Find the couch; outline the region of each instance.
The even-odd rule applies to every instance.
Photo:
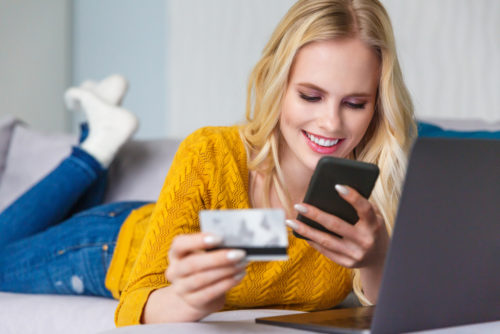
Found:
[[[0,333],[97,333],[114,328],[113,317],[117,301],[99,297],[77,296],[60,296],[4,293],[0,292]],[[66,134],[49,134],[36,131],[12,116],[0,117],[0,211],[34,183],[53,168],[61,159],[69,154],[71,145],[77,142],[75,136]],[[108,189],[106,195],[105,202],[128,200],[148,200],[153,201],[157,198],[174,154],[179,144],[179,140],[166,138],[155,140],[133,140],[124,146],[110,168]],[[456,136],[500,138],[500,122],[488,123],[481,121],[439,120],[428,120],[419,124],[420,135],[433,136]],[[352,293],[341,306],[353,306],[358,304]],[[276,310],[260,311],[259,315],[278,314]],[[249,317],[248,310],[242,317]],[[225,316],[217,315],[218,319]]]

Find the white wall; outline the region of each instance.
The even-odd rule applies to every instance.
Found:
[[[386,7],[393,22],[399,53],[407,83],[413,95],[416,108],[416,114],[420,117],[474,119],[480,119],[492,121],[500,121],[500,0],[382,0]]]
[[[168,97],[167,106],[168,116],[166,126],[170,135],[182,137],[203,125],[228,125],[244,120],[247,79],[252,68],[259,58],[262,50],[277,23],[294,1],[290,0],[168,0],[167,5],[168,42],[167,71],[167,81]]]
[[[63,93],[70,82],[70,44],[71,26],[69,20],[70,9],[71,5],[67,0],[0,0],[0,117],[9,114],[15,115],[39,130],[63,132],[69,129],[68,114],[63,107]]]
[[[0,115],[11,113],[24,119],[34,128],[50,131],[68,131],[75,122],[63,107],[62,94],[67,87],[88,78],[97,79],[114,72],[122,72],[131,79],[131,89],[124,104],[141,118],[140,137],[184,136],[200,126],[232,124],[242,120],[244,116],[248,75],[275,26],[295,0],[151,0],[145,1],[123,0],[0,0]],[[382,0],[392,17],[403,70],[415,102],[417,115],[423,117],[480,119],[500,121],[500,0]]]
[[[243,119],[245,109],[246,87],[248,75],[275,26],[294,0],[168,0],[167,15],[169,51],[167,57],[167,126],[169,135],[183,136],[203,125],[232,124]],[[392,18],[401,62],[407,83],[415,101],[417,116],[429,118],[478,118],[491,121],[500,121],[500,0],[382,0]]]

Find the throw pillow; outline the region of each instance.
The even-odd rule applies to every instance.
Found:
[[[76,143],[76,137],[65,134],[47,134],[19,125],[14,128],[10,142],[10,146],[5,163],[5,168],[0,186],[0,212],[34,184],[53,169],[64,158],[70,153],[72,145]]]
[[[441,127],[431,123],[420,121],[418,124],[418,135],[421,137],[435,137],[458,138],[471,138],[494,139],[500,139],[500,131],[488,131],[484,130],[470,131],[457,130],[449,129],[444,129]]]

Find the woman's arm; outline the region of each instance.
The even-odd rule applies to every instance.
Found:
[[[331,260],[347,268],[359,268],[360,270],[363,292],[372,303],[376,303],[382,275],[385,257],[389,245],[390,239],[386,229],[384,220],[376,207],[355,190],[347,186],[343,186],[338,189],[340,196],[353,206],[357,212],[359,219],[354,226],[335,216],[320,210],[313,206],[302,203],[295,207],[301,214],[319,223],[329,230],[343,237],[339,238],[313,228],[297,220],[288,220],[287,224],[300,234],[310,239],[309,244]]]
[[[166,272],[166,278],[172,285],[156,290],[150,295],[143,312],[141,323],[185,322],[190,321],[198,321],[213,312],[220,310],[224,306],[226,292],[239,283],[244,276],[246,264],[244,260],[245,252],[240,250],[221,250],[205,252],[210,248],[220,244],[222,240],[215,236],[199,233],[195,234],[178,236],[173,242],[169,257],[169,266]]]

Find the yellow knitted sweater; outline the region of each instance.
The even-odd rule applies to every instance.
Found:
[[[112,262],[106,278],[106,285],[120,301],[115,316],[117,326],[139,324],[145,303],[152,291],[169,285],[164,274],[168,264],[167,253],[175,235],[199,232],[198,212],[204,209],[244,209],[250,207],[248,192],[249,171],[247,167],[247,155],[237,127],[207,127],[194,132],[181,143],[168,174],[156,205],[148,205],[135,211],[129,216],[121,229]],[[330,308],[344,299],[351,289],[351,271],[334,263],[308,245],[304,240],[295,238],[289,229],[289,261],[251,262],[247,268],[247,274],[240,284],[228,292],[224,309],[261,308],[278,308],[304,310],[313,310]]]

